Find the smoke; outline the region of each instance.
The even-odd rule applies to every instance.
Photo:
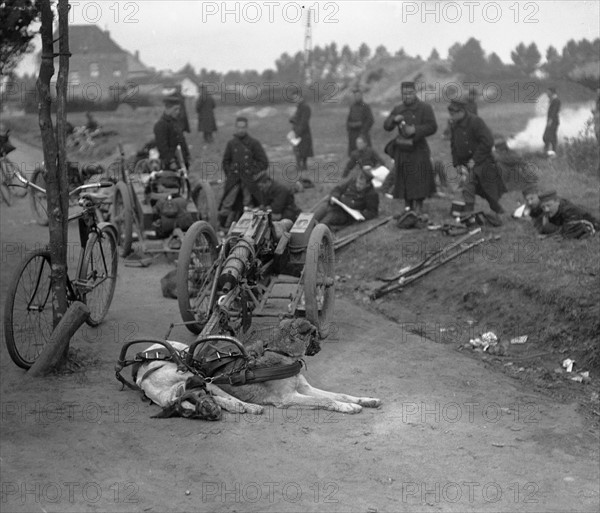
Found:
[[[510,149],[517,150],[535,151],[543,149],[544,145],[542,139],[543,134],[545,130],[547,118],[546,115],[548,103],[548,99],[544,96],[536,105],[536,117],[529,120],[525,129],[521,132],[506,141]],[[591,117],[591,112],[594,106],[592,101],[567,108],[562,108],[559,114],[560,122],[558,132],[558,140],[559,144],[566,138],[578,137],[585,128],[586,123]]]

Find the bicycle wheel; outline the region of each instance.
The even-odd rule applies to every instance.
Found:
[[[100,324],[108,311],[113,297],[117,279],[118,257],[116,236],[111,228],[105,227],[98,233],[91,233],[86,245],[80,274],[76,284],[77,289],[83,292],[81,299],[89,308],[90,314],[86,321],[89,326],[96,326]]]
[[[7,183],[11,192],[12,196],[19,198],[25,197],[27,193],[27,187],[20,182],[16,176],[16,172],[18,169],[17,165],[11,161],[5,158],[4,164],[6,165],[7,176],[9,177],[9,181]]]
[[[4,182],[0,182],[0,196],[1,200],[9,206],[13,205],[12,204],[11,197],[11,193],[10,189]]]
[[[133,232],[133,213],[129,191],[127,185],[123,182],[118,182],[115,188],[112,205],[111,222],[116,225],[119,236],[119,244],[121,247],[121,254],[124,258],[132,252]]]
[[[36,221],[40,226],[48,226],[47,201],[47,195],[38,191],[33,188],[30,188],[30,205]],[[45,170],[42,168],[36,168],[30,181],[46,190]]]
[[[53,328],[53,309],[52,302],[50,253],[46,250],[36,250],[31,253],[22,261],[11,282],[8,292],[4,315],[4,332],[8,351],[15,364],[22,368],[27,369],[33,364],[50,338]]]
[[[193,334],[199,334],[208,320],[211,305],[209,303],[212,284],[214,276],[214,263],[218,256],[217,250],[218,240],[215,230],[205,221],[196,221],[187,231],[179,252],[176,278],[178,303],[181,317],[184,322],[195,321],[199,322],[185,325]]]
[[[6,165],[6,160],[2,158],[1,165],[0,190],[1,199],[9,206],[13,205],[12,204],[12,193],[9,186],[11,182],[11,177],[9,173],[8,167]]]

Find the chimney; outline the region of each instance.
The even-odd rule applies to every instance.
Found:
[[[139,50],[135,50],[135,59],[138,61],[140,61],[140,55]]]

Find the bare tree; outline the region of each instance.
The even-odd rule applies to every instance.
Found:
[[[41,31],[42,47],[40,71],[36,85],[39,97],[39,123],[42,139],[46,176],[51,261],[52,265],[53,311],[53,323],[55,328],[68,308],[66,292],[68,222],[68,212],[69,208],[66,151],[66,116],[67,84],[69,63],[68,14],[69,9],[68,0],[58,0],[59,68],[56,85],[57,97],[57,123],[56,136],[51,117],[51,99],[50,83],[54,70],[53,14],[50,0],[41,0],[39,4],[41,12]]]

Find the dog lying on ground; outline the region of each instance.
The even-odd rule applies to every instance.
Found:
[[[238,413],[262,414],[264,404],[279,407],[294,407],[310,409],[323,409],[345,413],[359,413],[363,407],[378,407],[382,403],[378,398],[358,397],[321,390],[311,386],[300,372],[290,377],[236,386],[206,382],[190,371],[183,372],[177,369],[177,364],[171,361],[156,360],[144,362],[134,375],[136,383],[150,400],[163,408],[163,412],[157,417],[167,417],[175,415],[213,420],[220,418],[220,409]],[[316,328],[305,319],[283,320],[267,341],[257,339],[244,345],[251,358],[250,369],[255,371],[294,364],[307,355],[315,354],[319,349]],[[221,351],[219,356],[231,354],[231,349],[220,349],[211,344],[204,344],[193,357],[205,361],[209,354]],[[169,342],[177,352],[185,350],[188,346],[179,342]],[[157,350],[160,345],[153,345],[147,351]],[[219,368],[219,374],[227,374],[227,369]],[[236,366],[235,359],[230,365]]]

